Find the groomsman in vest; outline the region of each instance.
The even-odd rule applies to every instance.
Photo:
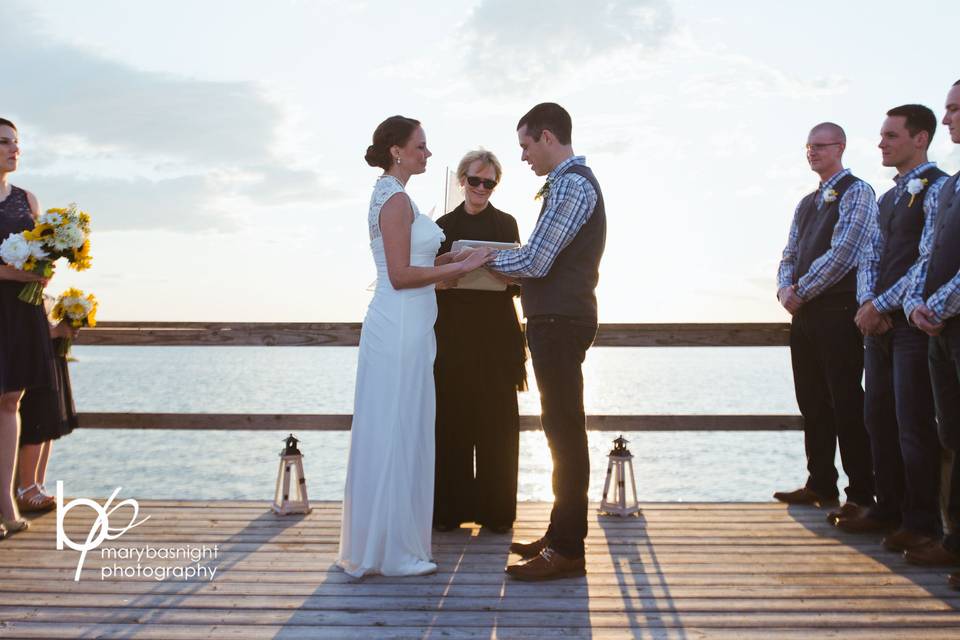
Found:
[[[928,566],[960,565],[960,487],[960,382],[960,172],[949,178],[940,190],[936,215],[930,226],[925,228],[920,250],[921,258],[912,287],[903,306],[912,324],[930,335],[928,361],[933,390],[940,440],[943,446],[954,454],[950,486],[950,529],[941,541],[906,551],[905,556],[908,562]],[[960,145],[960,81],[956,82],[948,93],[943,121],[954,143]],[[951,584],[960,588],[960,572],[950,576]]]
[[[820,178],[820,187],[802,199],[796,208],[778,272],[778,300],[792,316],[790,342],[796,397],[803,419],[808,478],[804,486],[793,491],[776,492],[773,498],[788,503],[833,507],[838,505],[837,472],[834,462],[838,440],[842,463],[849,480],[844,509],[831,515],[873,505],[873,483],[869,440],[863,423],[863,339],[853,320],[857,311],[856,290],[856,267],[869,239],[869,220],[876,215],[877,206],[872,188],[843,167],[841,161],[846,142],[844,130],[834,123],[820,123],[810,131],[806,145],[808,165]]]
[[[589,480],[589,461],[583,402],[582,361],[597,332],[597,305],[595,291],[605,242],[606,218],[600,186],[582,156],[574,156],[571,140],[572,123],[569,114],[557,103],[538,104],[521,118],[516,128],[523,158],[538,176],[548,176],[538,195],[544,200],[539,218],[527,244],[516,250],[500,251],[488,267],[504,275],[522,279],[521,301],[527,321],[526,334],[541,399],[541,421],[553,456],[553,488],[555,499],[548,530],[542,538],[529,544],[512,543],[509,550],[525,559],[505,569],[513,579],[534,581],[584,575],[584,541],[587,531],[587,495]]]
[[[835,521],[838,528],[855,533],[894,532],[884,538],[883,547],[899,553],[939,540],[942,532],[939,504],[940,452],[927,359],[929,337],[922,331],[909,325],[902,306],[919,264],[921,235],[936,213],[938,194],[948,176],[927,159],[927,151],[936,129],[936,115],[926,106],[911,104],[890,109],[882,126],[880,144],[883,166],[896,168],[895,186],[880,196],[878,216],[870,219],[871,246],[863,253],[858,272],[858,300],[861,305],[855,320],[865,339],[865,424],[870,437],[877,504],[860,512],[847,514]]]

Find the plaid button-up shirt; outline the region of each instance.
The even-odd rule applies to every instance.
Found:
[[[920,246],[920,256],[913,274],[912,282],[902,306],[908,319],[914,310],[923,303],[923,292],[933,241],[936,210],[926,219]],[[960,314],[960,273],[958,273],[931,295],[925,304],[935,315],[934,322],[939,322]],[[955,193],[960,193],[960,179],[954,185]],[[937,190],[938,194],[944,188],[942,183]]]
[[[858,300],[861,305],[870,300],[880,313],[889,313],[903,307],[905,300],[915,278],[915,272],[920,267],[921,257],[915,262],[901,278],[885,291],[877,293],[876,286],[879,265],[885,242],[879,226],[879,209],[876,215],[871,216],[869,229],[870,241],[866,249],[862,254],[858,272]],[[923,205],[924,217],[924,227],[921,244],[932,228],[940,191],[947,178],[943,177],[929,186],[924,197]],[[936,165],[932,162],[925,162],[902,176],[897,175],[894,179],[896,185],[893,189],[894,204],[897,205],[907,192],[907,183]]]
[[[590,217],[598,200],[596,192],[589,180],[578,174],[564,172],[571,165],[586,165],[584,156],[572,156],[559,164],[548,175],[549,190],[545,196],[546,205],[527,243],[519,248],[499,251],[488,266],[493,269],[510,276],[525,278],[540,278],[547,275],[560,252],[567,247]]]
[[[862,252],[869,242],[868,228],[870,219],[876,215],[877,205],[873,189],[865,181],[857,180],[845,192],[839,203],[839,216],[832,235],[830,248],[815,260],[805,274],[798,279],[796,294],[804,300],[812,299],[836,283],[858,264]],[[800,213],[800,203],[795,209],[786,247],[783,252],[778,272],[778,290],[792,285],[798,254],[798,217]],[[850,173],[850,169],[842,169],[821,185],[816,198],[818,212],[824,208],[823,196],[843,178]]]

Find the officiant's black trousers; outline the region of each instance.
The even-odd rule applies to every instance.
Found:
[[[862,506],[872,506],[874,489],[870,442],[864,424],[864,394],[861,382],[864,364],[863,339],[854,321],[857,305],[853,293],[828,295],[810,300],[793,318],[790,333],[790,346],[797,403],[804,420],[804,437],[809,473],[806,487],[826,498],[836,498],[838,474],[834,463],[838,442],[843,467],[849,479],[846,499]]]
[[[555,500],[546,536],[554,550],[567,557],[580,558],[584,556],[584,541],[587,531],[587,495],[589,483],[589,457],[583,401],[583,380],[581,367],[587,350],[593,342],[597,329],[596,321],[558,316],[535,316],[527,320],[527,339],[541,400],[541,420],[552,455],[553,465],[552,483]]]

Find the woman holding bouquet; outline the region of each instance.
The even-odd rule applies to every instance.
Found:
[[[0,537],[26,529],[28,522],[21,519],[13,493],[19,433],[18,410],[25,389],[52,385],[54,380],[53,349],[43,307],[21,301],[18,296],[25,282],[40,282],[46,285],[46,279],[38,275],[21,271],[0,260]],[[39,213],[38,201],[32,194],[9,183],[8,175],[17,169],[20,151],[17,128],[8,120],[0,118],[0,241],[10,236],[32,228]]]
[[[433,372],[436,343],[433,328],[437,311],[434,284],[455,279],[485,264],[490,258],[489,249],[436,256],[444,235],[434,222],[420,213],[404,189],[410,177],[424,172],[430,154],[419,121],[395,115],[378,125],[365,157],[368,165],[384,169],[374,187],[367,218],[371,250],[379,279],[363,323],[359,347],[355,399],[339,549],[337,564],[353,577],[374,574],[395,576],[420,575],[437,571],[431,559],[431,520],[433,501],[435,395]]]
[[[513,300],[520,288],[512,285],[504,291],[446,289],[438,292],[436,383],[437,395],[435,504],[433,521],[436,529],[443,531],[459,527],[462,522],[476,522],[496,533],[506,533],[515,521],[519,446],[519,425],[517,391],[526,389],[525,344]],[[490,197],[501,179],[502,167],[493,153],[485,150],[469,151],[458,164],[457,175],[465,201],[437,221],[445,235],[440,255],[449,251],[454,240],[520,242],[516,219],[490,205]]]
[[[21,513],[42,512],[55,508],[55,497],[46,492],[44,485],[47,468],[54,440],[70,433],[77,427],[77,416],[72,396],[67,356],[66,344],[78,334],[79,330],[74,328],[69,320],[65,319],[48,327],[55,354],[55,383],[49,387],[37,387],[26,390],[20,403],[21,434],[17,476],[19,488],[16,493],[18,506]]]

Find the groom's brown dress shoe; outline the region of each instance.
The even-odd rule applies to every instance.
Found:
[[[826,498],[806,487],[802,487],[793,491],[785,492],[774,492],[773,497],[777,500],[788,504],[811,505],[823,508],[838,506],[840,502],[835,498]]]
[[[545,581],[564,578],[585,576],[585,561],[584,557],[576,558],[568,558],[548,547],[541,551],[538,556],[507,567],[505,572],[515,579],[523,581]]]
[[[955,572],[950,574],[948,578],[948,584],[955,589],[960,590],[960,572]]]
[[[549,544],[548,540],[545,536],[537,540],[529,543],[523,543],[515,542],[510,544],[509,551],[520,556],[525,559],[529,559],[536,558]]]

